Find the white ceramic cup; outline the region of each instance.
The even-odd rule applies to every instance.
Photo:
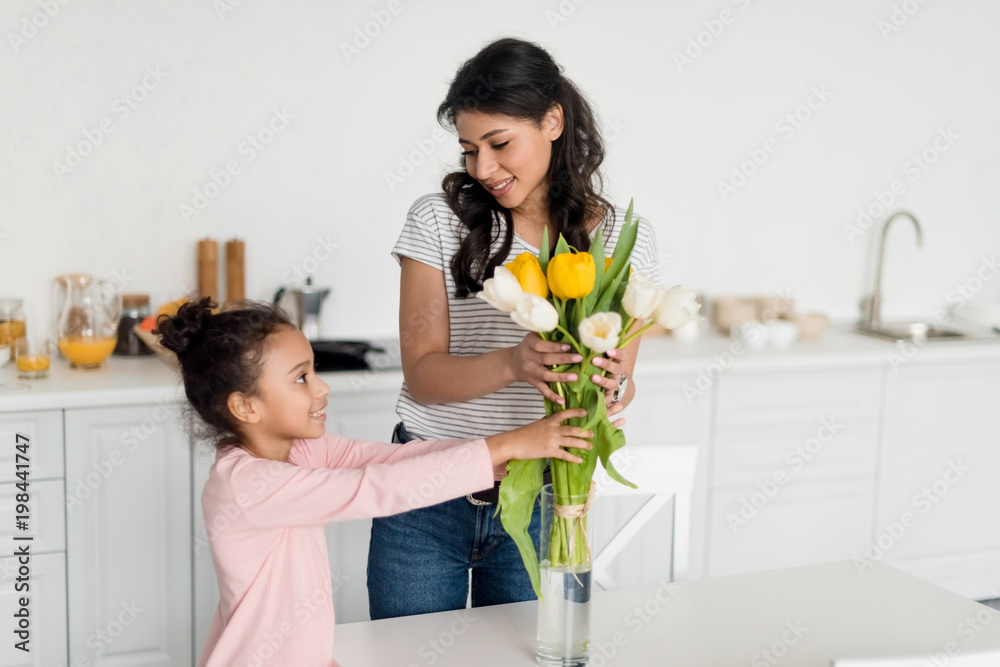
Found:
[[[776,320],[770,323],[769,334],[769,341],[772,346],[778,348],[782,348],[787,347],[799,339],[799,327],[793,322],[781,320]]]

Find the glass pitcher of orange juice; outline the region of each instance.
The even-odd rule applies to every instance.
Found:
[[[117,328],[122,312],[122,293],[111,281],[96,279],[88,274],[66,274],[56,277],[56,284],[60,289],[62,297],[56,325],[57,347],[73,368],[94,369],[102,367],[117,343]]]

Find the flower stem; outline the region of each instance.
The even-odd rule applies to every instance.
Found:
[[[561,325],[557,325],[556,329],[565,335],[579,354],[583,355],[583,352],[580,345],[572,335]]]
[[[626,346],[634,340],[640,336],[649,328],[655,323],[651,319],[649,322],[637,331],[629,336],[623,340],[618,343],[618,348],[622,348]]]

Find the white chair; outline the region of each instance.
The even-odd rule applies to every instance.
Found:
[[[925,667],[931,664],[945,664],[949,667],[995,667],[1000,664],[1000,648],[988,652],[968,653],[963,652],[953,656],[941,655],[944,662],[933,663],[927,655],[916,657],[864,658],[851,658],[834,660],[831,667]]]
[[[673,501],[670,542],[671,561],[668,568],[670,582],[687,579],[690,542],[690,497],[694,484],[698,447],[694,444],[671,445],[627,445],[611,458],[622,462],[615,467],[621,474],[640,488],[634,490],[610,479],[599,463],[593,479],[597,482],[597,507],[601,506],[603,499],[650,496],[647,501],[625,522],[594,557],[592,580],[604,590],[619,588],[619,584],[609,572],[611,564],[643,529]]]

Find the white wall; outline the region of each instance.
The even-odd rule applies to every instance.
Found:
[[[924,225],[925,248],[917,250],[909,229],[894,229],[886,260],[885,313],[926,317],[1000,248],[1000,67],[1000,43],[993,34],[1000,21],[1000,4],[986,0],[919,3],[915,0],[643,2],[509,0],[503,3],[398,0],[400,9],[362,51],[347,59],[341,46],[390,2],[244,0],[231,11],[220,11],[224,1],[4,0],[0,19],[0,293],[26,297],[33,318],[48,317],[50,280],[60,272],[128,275],[128,291],[150,291],[157,303],[194,287],[196,239],[246,239],[249,297],[267,298],[325,237],[340,246],[315,270],[315,283],[334,288],[324,324],[328,336],[392,335],[396,329],[398,270],[388,254],[412,199],[435,188],[459,151],[451,135],[394,190],[385,180],[436,129],[435,110],[458,64],[492,38],[508,34],[535,40],[547,47],[594,103],[611,132],[606,170],[610,195],[625,203],[631,195],[658,230],[667,284],[683,282],[712,296],[789,290],[803,307],[851,319],[871,279],[874,229],[850,241],[843,228],[897,178],[906,189],[891,207],[912,209]],[[723,202],[716,184],[770,136],[780,147],[748,182]],[[230,159],[242,170],[205,210],[185,223],[178,209]],[[60,179],[52,166],[107,117],[114,128],[82,163]],[[950,127],[959,137],[916,182],[903,169],[909,157],[931,147],[939,128]],[[694,62],[679,68],[673,56],[725,9],[732,20]],[[275,109],[285,109],[295,117],[253,161],[238,148],[248,135],[265,128]],[[775,124],[806,102],[813,86],[825,88],[831,95],[790,139]],[[164,71],[165,78],[124,119],[115,100],[142,83],[147,67]],[[904,4],[915,14],[885,38],[878,25]],[[1000,299],[1000,280],[992,280],[975,298]],[[45,27],[25,29],[32,16]]]

